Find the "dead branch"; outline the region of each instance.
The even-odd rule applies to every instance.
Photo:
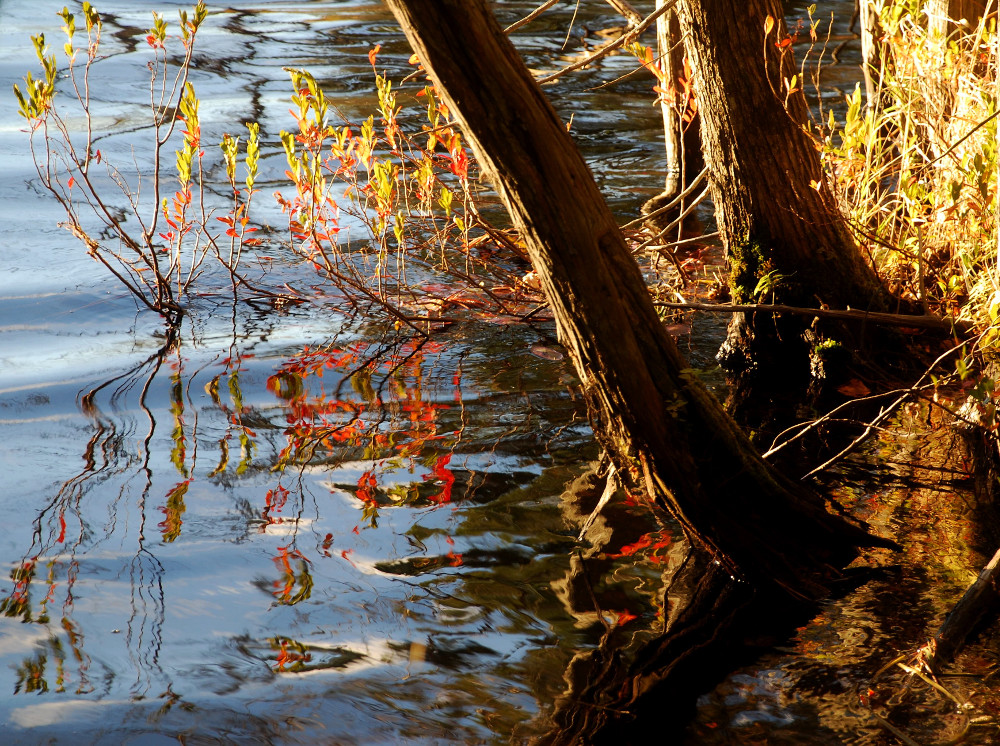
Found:
[[[909,328],[936,330],[965,335],[972,331],[972,326],[969,322],[930,315],[913,315],[863,311],[855,309],[839,310],[834,309],[797,307],[778,304],[726,304],[688,303],[661,301],[654,304],[658,306],[719,313],[751,313],[755,312],[774,313],[786,313],[849,321],[853,321]]]

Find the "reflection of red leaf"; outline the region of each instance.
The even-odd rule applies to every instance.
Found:
[[[375,477],[373,471],[369,470],[363,473],[359,479],[357,485],[356,497],[363,502],[372,503],[376,500],[374,492],[377,486],[377,482]]]
[[[870,389],[861,381],[857,379],[851,379],[849,382],[838,387],[837,391],[847,396],[855,398],[867,396],[871,393]]]
[[[631,544],[623,546],[620,552],[615,554],[609,554],[608,558],[622,558],[632,556],[640,550],[651,546],[652,542],[652,537],[648,534]]]
[[[463,563],[462,553],[457,554],[450,550],[446,556],[450,560],[449,564],[452,566],[461,566]]]
[[[656,551],[669,547],[672,542],[672,538],[669,534],[662,538],[659,531],[654,531],[643,536],[631,544],[626,545],[621,548],[620,552],[605,555],[609,559],[620,559],[634,556],[645,550],[650,550],[646,559],[658,565],[664,559],[655,555]]]
[[[429,498],[432,501],[438,503],[446,503],[451,501],[452,497],[452,491],[455,480],[455,476],[447,467],[450,462],[452,454],[448,453],[438,457],[430,474],[424,476],[424,481],[438,481],[442,483],[442,488],[439,493]]]
[[[616,626],[622,626],[633,620],[638,619],[637,615],[633,614],[628,611],[623,611],[621,612],[617,612],[617,618],[615,622]]]

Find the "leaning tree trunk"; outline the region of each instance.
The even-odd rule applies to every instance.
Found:
[[[815,142],[804,130],[807,112],[799,80],[789,95],[788,86],[796,72],[789,46],[776,46],[785,36],[780,0],[687,0],[679,4],[679,16],[699,100],[702,146],[710,176],[718,223],[730,265],[730,287],[734,302],[745,303],[757,297],[791,305],[882,310],[886,297],[877,277],[861,256],[825,182]],[[732,368],[741,369],[756,345],[773,339],[794,340],[799,322],[788,318],[783,328],[770,318],[755,320],[736,315],[723,356]]]
[[[863,545],[892,545],[844,519],[828,514],[813,494],[772,470],[684,361],[657,316],[642,275],[592,177],[563,124],[482,0],[387,0],[444,100],[460,121],[486,175],[490,178],[522,236],[557,320],[558,329],[592,405],[597,433],[624,480],[645,489],[660,509],[668,509],[695,541],[709,548],[730,572],[772,588],[775,584],[797,596],[814,598],[826,593],[825,580]]]

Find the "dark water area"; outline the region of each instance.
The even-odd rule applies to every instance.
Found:
[[[278,309],[231,303],[221,291],[198,296],[168,353],[160,320],[137,306],[58,223],[65,218],[39,185],[10,86],[36,65],[28,36],[40,32],[61,46],[59,4],[0,0],[0,225],[0,507],[5,517],[0,547],[0,743],[522,743],[543,730],[572,658],[596,645],[609,625],[641,638],[662,615],[660,589],[677,537],[652,525],[638,506],[616,507],[621,534],[605,553],[603,578],[588,609],[570,591],[580,560],[577,516],[563,491],[598,455],[575,380],[547,325],[463,322],[423,343],[327,303]],[[901,640],[919,639],[979,561],[973,538],[945,555],[949,583],[916,572],[951,539],[943,532],[914,542],[904,575],[830,607],[783,650],[735,675],[701,701],[688,743],[879,743],[882,731],[852,705],[853,692]],[[379,66],[398,80],[412,71],[402,35],[380,3],[326,1],[212,7],[200,35],[192,79],[201,98],[203,139],[210,144],[252,119],[260,122],[265,143],[259,189],[267,196],[280,186],[285,163],[277,132],[288,127],[290,85],[281,67],[308,67],[346,118],[361,120],[375,107],[369,49],[381,43]],[[629,55],[618,55],[547,88],[623,223],[663,183],[662,135],[650,85]],[[147,2],[104,5],[106,56],[94,71],[95,123],[103,152],[149,175],[145,33],[155,9],[173,23],[178,4]],[[533,71],[553,71],[597,42],[596,32],[619,24],[608,5],[561,3],[516,38]],[[898,520],[914,507],[904,475],[891,473],[881,490],[841,474],[852,508],[899,501]],[[824,73],[823,99],[835,103],[857,83],[857,42],[848,42]],[[723,325],[718,319],[695,317],[683,342],[697,367],[708,368]],[[309,286],[314,276],[276,244],[271,267],[290,283]],[[887,607],[904,599],[934,586],[941,596],[906,615]],[[497,2],[502,22],[513,22],[534,8],[530,2]],[[843,35],[852,3],[819,3],[818,15],[834,10]],[[269,199],[259,199],[258,220],[280,226],[282,215]],[[213,146],[207,163],[221,186],[221,160]],[[806,3],[789,3],[790,22],[805,17]],[[961,496],[947,525],[962,526]],[[895,464],[898,445],[886,445],[883,461]],[[227,279],[207,274],[207,286],[224,288]]]

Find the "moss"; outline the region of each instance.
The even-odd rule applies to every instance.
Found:
[[[730,290],[733,304],[750,303],[755,301],[754,292],[761,277],[774,270],[773,266],[767,251],[760,242],[749,238],[743,241],[735,243],[729,247],[729,263],[730,267],[729,282]]]
[[[839,341],[831,339],[825,339],[814,346],[813,351],[815,355],[823,359],[830,359],[833,355],[841,354],[844,350],[843,346]]]
[[[852,356],[850,352],[841,342],[831,339],[824,339],[813,346],[810,358],[810,371],[814,380],[823,381],[838,382],[844,378]]]

